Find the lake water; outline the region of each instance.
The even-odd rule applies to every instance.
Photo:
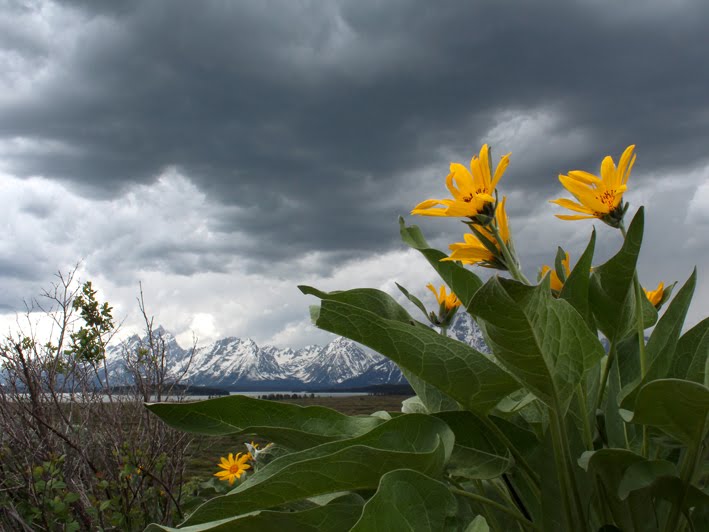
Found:
[[[278,395],[291,396],[295,394],[299,397],[317,397],[343,397],[366,396],[370,393],[362,392],[307,392],[285,391],[240,391],[238,392],[230,392],[229,395],[241,395],[256,398],[261,396]],[[211,397],[204,395],[181,395],[179,396],[165,396],[160,399],[164,402],[183,401],[197,401],[207,399]],[[112,399],[119,401],[134,400],[136,396],[127,396],[118,394],[114,394]],[[71,400],[71,394],[58,394],[60,402],[67,402]],[[103,402],[110,402],[109,395],[105,395],[101,397]],[[28,394],[18,394],[21,399],[29,399]],[[73,399],[81,401],[80,394],[75,394]],[[155,401],[158,400],[154,396],[150,400]],[[226,396],[213,396],[213,398],[222,397]],[[50,400],[49,396],[44,399]]]

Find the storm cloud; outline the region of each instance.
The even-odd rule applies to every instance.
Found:
[[[647,255],[645,271],[659,281],[662,267],[681,277],[668,252],[699,265],[706,264],[705,215],[709,136],[708,4],[704,2],[402,2],[291,2],[287,0],[243,2],[7,2],[0,9],[0,169],[4,193],[23,196],[4,216],[14,228],[20,219],[32,238],[18,244],[19,233],[3,235],[0,279],[19,282],[0,301],[3,308],[17,308],[17,291],[82,257],[88,272],[124,287],[146,271],[196,280],[200,275],[262,274],[264,283],[313,275],[334,279],[345,265],[399,250],[396,218],[424,198],[447,196],[443,183],[450,161],[466,162],[482,143],[490,142],[495,157],[512,151],[512,162],[501,185],[531,271],[555,252],[552,237],[564,239],[572,250],[580,250],[591,231],[589,223],[559,224],[546,200],[563,194],[555,176],[575,167],[597,172],[602,157],[636,143],[638,155],[629,200],[656,205],[649,223],[661,244]],[[434,242],[443,246],[460,236],[459,223],[417,219]],[[281,317],[263,337],[274,336],[287,318]],[[615,242],[598,251],[610,254]]]

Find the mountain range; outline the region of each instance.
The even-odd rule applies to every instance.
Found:
[[[189,350],[181,347],[171,333],[160,327],[153,331],[154,337],[162,339],[167,351],[166,359],[168,380],[182,376],[181,382],[196,386],[218,387],[229,390],[292,390],[343,389],[385,384],[405,384],[406,380],[394,362],[346,338],[337,337],[325,346],[312,345],[298,349],[267,346],[260,347],[252,340],[247,338],[229,337]],[[107,352],[107,366],[113,383],[128,378],[123,353],[134,352],[142,346],[146,346],[148,338],[140,338],[136,334],[118,346],[110,347]],[[480,331],[467,313],[459,312],[448,331],[449,335],[484,352],[488,351]]]

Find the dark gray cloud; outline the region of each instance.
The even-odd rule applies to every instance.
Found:
[[[42,27],[0,32],[4,52],[43,73],[11,98],[0,99],[0,142],[20,138],[41,143],[42,149],[12,151],[3,157],[4,166],[18,176],[40,175],[69,183],[83,194],[95,198],[117,197],[135,184],[152,182],[166,168],[175,166],[214,201],[241,207],[220,218],[214,230],[250,234],[242,249],[255,259],[282,260],[310,250],[334,250],[333,259],[385,249],[396,239],[395,217],[413,206],[412,172],[440,162],[425,190],[417,181],[418,199],[444,196],[442,181],[451,153],[466,160],[496,125],[501,112],[549,109],[556,117],[544,134],[563,138],[582,130],[585,144],[572,153],[549,145],[529,162],[514,158],[504,185],[539,200],[557,185],[555,175],[573,167],[596,169],[603,154],[618,155],[627,144],[637,143],[643,167],[655,173],[691,169],[707,159],[709,70],[704,67],[709,40],[704,24],[709,18],[709,4],[698,0],[680,5],[555,2],[513,3],[473,2],[283,2],[71,2],[55,7]],[[48,9],[47,3],[6,10],[4,28],[31,19],[32,9]],[[515,151],[517,139],[510,133],[501,149]],[[211,266],[207,258],[186,269]]]

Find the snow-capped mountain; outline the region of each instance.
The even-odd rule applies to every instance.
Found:
[[[234,337],[228,337],[195,349],[183,349],[169,332],[161,327],[154,331],[154,341],[165,345],[168,380],[177,379],[190,384],[237,389],[257,388],[262,389],[308,389],[342,387],[359,387],[377,384],[401,384],[406,382],[399,368],[390,360],[343,337],[338,337],[325,346],[312,345],[299,349],[259,346],[253,340]],[[113,381],[130,380],[125,360],[126,353],[137,353],[139,348],[148,346],[148,338],[133,336],[119,346],[108,348],[107,363]],[[467,313],[459,312],[449,330],[449,335],[482,351],[488,352],[481,333]]]

